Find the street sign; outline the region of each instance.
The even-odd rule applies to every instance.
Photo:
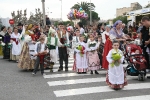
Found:
[[[9,22],[10,25],[13,25],[14,24],[14,20],[12,19],[10,19]]]

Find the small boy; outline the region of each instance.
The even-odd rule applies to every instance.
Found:
[[[102,68],[102,57],[104,45],[104,43],[102,43],[102,36],[98,36],[98,53],[100,61],[100,64]]]
[[[44,75],[45,75],[44,72],[44,56],[48,53],[48,49],[45,43],[44,44],[45,38],[42,36],[40,36],[39,41],[41,42],[37,42],[35,46],[35,54],[32,56],[37,56],[34,68],[34,70],[32,74],[32,75],[36,75],[37,71],[39,67],[40,64],[40,66],[41,74]]]

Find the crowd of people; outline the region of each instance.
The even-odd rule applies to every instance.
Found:
[[[51,25],[43,28],[38,25],[28,24],[30,25],[23,25],[19,22],[18,26],[13,28],[13,31],[10,27],[6,28],[4,25],[1,29],[0,36],[0,55],[3,56],[3,59],[9,59],[9,61],[14,61],[18,63],[17,65],[20,69],[27,70],[31,70],[33,75],[36,75],[40,65],[41,74],[45,76],[44,69],[49,69],[52,74],[54,64],[59,60],[60,65],[58,71],[63,71],[64,68],[67,73],[68,69],[68,60],[70,52],[70,48],[74,50],[74,61],[73,70],[79,74],[86,74],[89,70],[91,75],[92,73],[99,74],[98,71],[100,68],[107,70],[106,83],[111,87],[115,89],[119,89],[124,87],[127,83],[125,71],[123,65],[125,62],[124,57],[123,50],[122,46],[126,44],[127,39],[133,40],[137,38],[141,39],[141,47],[145,56],[147,63],[147,69],[150,69],[149,64],[149,50],[150,44],[149,35],[150,19],[147,17],[143,17],[138,28],[130,26],[127,29],[126,25],[119,20],[115,22],[113,26],[108,25],[100,23],[101,24],[91,26],[88,28],[84,28],[81,22],[80,22],[74,27],[69,24],[66,27],[63,23],[59,23],[58,27]],[[113,53],[114,54],[118,54],[120,55],[119,59],[115,60]],[[65,66],[63,66],[63,61],[65,62]]]

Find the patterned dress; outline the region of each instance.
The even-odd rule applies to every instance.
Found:
[[[88,69],[94,71],[99,69],[100,67],[100,61],[97,51],[97,46],[98,48],[97,43],[96,41],[91,41],[93,42],[89,41],[87,44],[87,48],[88,54],[87,52],[88,64]],[[91,47],[90,44],[95,44],[95,45]]]
[[[33,70],[34,68],[35,60],[31,54],[32,51],[34,54],[34,50],[33,52],[30,47],[33,47],[30,45],[34,45],[32,46],[36,45],[32,43],[31,40],[34,40],[33,35],[33,33],[29,33],[31,32],[29,31],[28,30],[29,34],[32,34],[32,36],[26,34],[25,37],[25,38],[24,42],[20,56],[19,62],[18,63],[18,67],[25,70]],[[30,39],[26,38],[26,37],[30,37]]]

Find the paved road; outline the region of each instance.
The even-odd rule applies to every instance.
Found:
[[[138,81],[136,77],[127,76],[129,85],[124,88],[123,90],[115,91],[109,88],[105,83],[105,75],[106,71],[102,70],[99,71],[100,75],[92,75],[88,74],[80,75],[75,73],[71,71],[71,67],[73,63],[73,59],[74,58],[70,57],[69,69],[70,71],[66,73],[67,72],[56,72],[52,74],[49,73],[49,70],[45,70],[46,76],[41,76],[39,71],[37,75],[33,77],[31,74],[31,72],[23,71],[17,68],[17,63],[7,61],[7,60],[0,59],[0,69],[1,67],[0,74],[0,100],[143,100],[150,100],[150,80],[148,79],[147,79],[143,82]],[[56,71],[57,71],[58,65],[57,63],[55,66]]]

